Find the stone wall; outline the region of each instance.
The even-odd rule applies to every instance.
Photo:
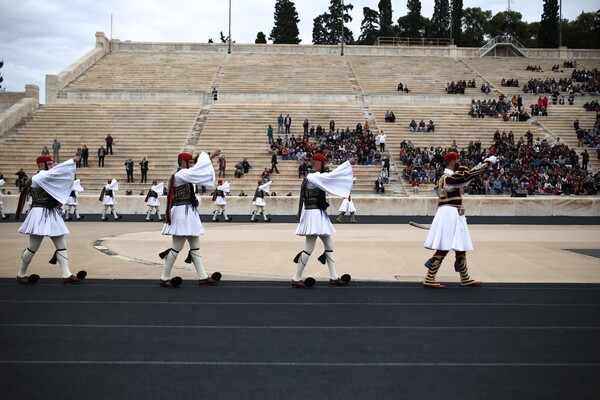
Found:
[[[600,197],[566,196],[532,196],[524,198],[514,198],[506,196],[465,196],[464,203],[467,216],[576,216],[580,217],[591,216],[600,217]],[[394,216],[433,216],[437,208],[437,197],[353,197],[359,215]],[[267,213],[274,215],[293,215],[297,212],[298,196],[278,196],[267,198]],[[118,195],[116,209],[122,215],[145,214],[147,209],[144,202],[145,196],[136,195],[130,196]],[[246,197],[232,196],[227,198],[227,213],[233,215],[249,215],[253,209],[251,196]],[[79,196],[79,213],[84,214],[100,214],[103,208],[98,198],[99,193]],[[4,213],[14,214],[18,199],[18,195],[3,195]],[[200,214],[204,216],[210,215],[214,209],[210,196],[202,196],[203,203]],[[332,215],[336,215],[341,202],[340,198],[329,198],[330,205],[328,212]],[[13,181],[9,181],[3,188],[16,192]],[[161,204],[161,212],[165,213],[166,197],[159,197]]]

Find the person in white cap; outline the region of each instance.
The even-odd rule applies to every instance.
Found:
[[[69,232],[62,218],[61,205],[65,203],[71,191],[76,171],[76,163],[82,158],[78,155],[54,167],[51,156],[38,156],[36,160],[39,172],[26,183],[20,195],[14,219],[19,220],[28,194],[30,194],[32,199],[31,208],[25,220],[19,229],[19,233],[29,235],[28,247],[22,253],[20,266],[16,279],[19,284],[33,284],[39,280],[39,276],[35,274],[28,276],[27,271],[35,253],[39,248],[45,236],[50,237],[56,249],[50,263],[54,264],[58,263],[61,269],[63,284],[77,283],[88,275],[85,271],[81,271],[75,276],[70,271],[65,237]]]
[[[145,199],[146,205],[150,208],[147,212],[146,221],[152,221],[152,215],[156,214],[158,218],[158,221],[163,221],[159,208],[160,208],[160,201],[158,200],[158,196],[163,193],[164,187],[164,181],[159,184],[154,180],[151,187],[148,192]]]
[[[265,222],[270,222],[271,218],[266,215],[265,209],[266,203],[264,199],[265,196],[269,196],[270,187],[272,183],[272,181],[263,184],[263,180],[259,179],[257,184],[258,184],[254,194],[252,203],[255,208],[252,212],[251,221],[253,222],[257,222],[256,217],[258,215],[262,215]]]
[[[116,202],[115,192],[119,190],[118,180],[114,179],[109,179],[104,187],[101,192],[99,199],[103,203],[104,207],[101,217],[102,221],[108,221],[107,213],[113,215],[115,221],[122,219],[122,216],[119,216],[115,208]],[[110,207],[110,213],[108,211]]]

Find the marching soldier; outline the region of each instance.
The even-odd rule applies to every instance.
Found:
[[[474,250],[472,244],[462,203],[461,190],[473,179],[482,174],[493,164],[497,161],[496,156],[491,156],[470,170],[466,167],[458,167],[459,154],[455,152],[449,152],[444,155],[445,170],[436,184],[439,196],[438,208],[428,234],[424,247],[435,251],[433,256],[423,264],[429,269],[423,284],[426,288],[442,289],[446,287],[434,279],[445,257],[449,251],[455,251],[455,259],[454,268],[460,275],[461,286],[470,287],[480,286],[481,282],[471,279],[468,272],[466,256],[466,252]]]

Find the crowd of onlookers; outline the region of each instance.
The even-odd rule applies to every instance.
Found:
[[[560,92],[568,91],[573,88],[573,79],[565,78],[561,78],[557,80],[554,78],[550,78],[542,79],[532,78],[524,85],[522,89],[524,93],[531,93],[535,94],[544,93],[560,94]]]
[[[482,118],[486,117],[497,118],[501,118],[505,121],[526,121],[532,117],[522,108],[522,101],[520,101],[516,98],[517,103],[514,109],[511,101],[506,101],[505,97],[502,95],[497,99],[491,99],[478,100],[472,99],[471,104],[471,108],[468,114],[474,118]]]
[[[447,151],[458,151],[460,155],[460,164],[473,167],[491,155],[497,156],[499,161],[490,171],[471,182],[465,191],[470,194],[500,194],[515,195],[517,191],[523,191],[530,195],[542,194],[555,195],[596,195],[600,189],[600,172],[593,173],[588,170],[589,155],[586,150],[579,154],[558,139],[552,144],[545,139],[533,139],[533,135],[529,132],[515,142],[514,135],[504,134],[494,135],[493,143],[487,147],[483,147],[480,141],[471,142],[468,147],[459,150],[455,144],[447,148],[433,147],[421,149],[416,147],[409,141],[401,142],[400,158],[404,165],[403,178],[412,183],[416,180],[421,183],[434,183],[441,176],[443,169],[443,154]]]
[[[465,89],[470,88],[476,88],[476,83],[474,79],[467,81],[463,80],[459,80],[450,82],[447,82],[445,90],[448,94],[465,94]]]
[[[569,93],[573,92],[574,94],[585,92],[591,94],[596,94],[600,93],[600,70],[596,68],[592,70],[573,70],[571,77],[572,77],[573,82],[578,82],[578,85],[573,85],[572,89]]]

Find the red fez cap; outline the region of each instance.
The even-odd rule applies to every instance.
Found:
[[[107,182],[109,185],[112,181],[112,179],[108,179]]]
[[[447,152],[444,156],[444,160],[448,161],[453,160],[458,160],[459,158],[459,154],[455,152]]]
[[[259,185],[263,183],[262,180],[258,180],[258,182],[257,182]]]
[[[223,181],[219,179],[217,183],[219,184],[219,185],[223,183]]]
[[[152,183],[153,185],[157,185],[157,181],[155,179]]]
[[[327,161],[326,157],[324,155],[320,154],[315,154],[312,156],[312,160],[319,161],[323,163],[326,163]]]
[[[178,160],[187,161],[192,160],[193,158],[192,154],[184,152],[178,155]]]
[[[36,163],[41,163],[50,161],[51,163],[52,159],[50,156],[46,155],[41,155],[36,158]]]

